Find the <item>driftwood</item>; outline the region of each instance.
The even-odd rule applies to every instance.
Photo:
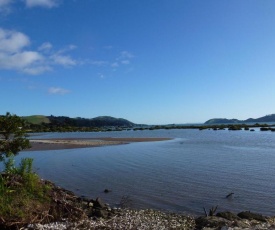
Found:
[[[208,216],[214,216],[217,210],[218,206],[213,207],[215,206],[211,207],[211,210],[210,208],[207,214],[205,207],[203,207],[206,218]]]

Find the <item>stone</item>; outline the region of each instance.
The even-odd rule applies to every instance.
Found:
[[[104,193],[108,193],[112,191],[108,189],[106,189],[105,188]]]
[[[95,208],[101,208],[102,209],[107,208],[106,204],[102,201],[102,199],[98,197],[94,202],[93,205]]]
[[[207,217],[200,217],[195,220],[196,224],[196,229],[202,229],[203,227],[220,228],[224,226],[230,226],[232,225],[231,221],[228,220],[220,217],[214,216],[209,216]]]
[[[243,211],[245,212],[241,212],[238,214],[238,218],[239,217],[243,219],[254,220],[263,221],[261,222],[266,222],[266,218],[262,215],[261,214],[253,213],[249,211]]]
[[[221,217],[225,219],[233,221],[235,220],[239,220],[242,219],[235,214],[231,212],[220,212],[216,214],[216,216]]]
[[[102,209],[95,209],[94,214],[94,216],[101,218],[105,218],[104,219],[108,218],[109,214],[110,213],[106,210]]]

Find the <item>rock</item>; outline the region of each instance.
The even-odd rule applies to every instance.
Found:
[[[235,214],[230,212],[220,212],[216,214],[217,217],[221,217],[225,219],[233,221],[235,220],[239,220],[242,219]]]
[[[101,218],[105,218],[104,219],[108,218],[109,214],[110,213],[106,210],[102,209],[95,209],[94,214],[94,216]]]
[[[98,197],[94,202],[93,205],[95,208],[99,208],[102,209],[107,208],[106,204],[102,201],[102,199]]]
[[[254,220],[263,221],[261,222],[266,222],[266,218],[262,215],[260,214],[252,213],[249,211],[243,211],[245,212],[241,212],[238,214],[238,218],[239,217],[243,219]]]
[[[250,224],[248,220],[243,219],[235,221],[234,226],[241,228],[249,228],[250,226]]]
[[[105,188],[104,193],[108,193],[112,191],[108,189],[106,189]]]
[[[232,192],[230,193],[225,197],[228,198],[233,198],[234,193]]]
[[[220,217],[214,216],[209,216],[207,217],[200,217],[195,220],[196,224],[196,229],[203,229],[205,227],[215,228],[219,228],[219,229],[224,226],[230,226],[232,225],[231,221],[228,220]]]

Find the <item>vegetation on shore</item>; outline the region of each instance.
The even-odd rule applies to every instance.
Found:
[[[30,144],[26,134],[26,121],[17,116],[7,113],[6,115],[0,117],[0,160],[4,165],[4,169],[0,173],[0,229],[17,229],[30,223],[44,223],[59,220],[63,218],[80,218],[85,215],[83,210],[78,208],[75,201],[77,197],[57,187],[50,182],[41,180],[35,172],[34,174],[32,167],[33,159],[29,158],[23,158],[17,167],[13,158],[22,150],[30,148]]]
[[[261,131],[275,131],[275,128],[272,127],[275,126],[275,125],[261,124],[255,123],[257,124],[251,125],[243,124],[239,124],[231,125],[233,124],[209,125],[183,125],[185,126],[177,125],[163,125],[165,126],[160,125],[148,127],[137,127],[133,129],[134,131],[141,130],[155,130],[164,129],[168,130],[175,129],[190,129],[209,130],[215,130],[213,131],[222,130],[229,130],[234,131],[238,130],[255,131],[254,128],[260,128]]]

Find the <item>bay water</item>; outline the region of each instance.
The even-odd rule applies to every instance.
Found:
[[[203,208],[208,209],[218,205],[218,211],[231,211],[235,212],[247,210],[268,215],[275,215],[275,133],[269,132],[261,132],[257,128],[255,132],[245,131],[234,131],[222,130],[218,131],[208,130],[200,130],[157,130],[87,133],[45,133],[34,135],[32,139],[65,138],[135,137],[167,137],[172,139],[167,141],[134,143],[121,145],[48,151],[28,151],[20,153],[16,160],[25,157],[34,158],[34,168],[40,176],[76,193],[77,195],[92,198],[100,197],[112,206],[119,205],[123,196],[128,198],[129,204],[134,208],[147,208],[198,215],[203,215]],[[235,193],[231,198],[225,198],[231,192]],[[110,189],[111,193],[104,193],[104,189]]]

